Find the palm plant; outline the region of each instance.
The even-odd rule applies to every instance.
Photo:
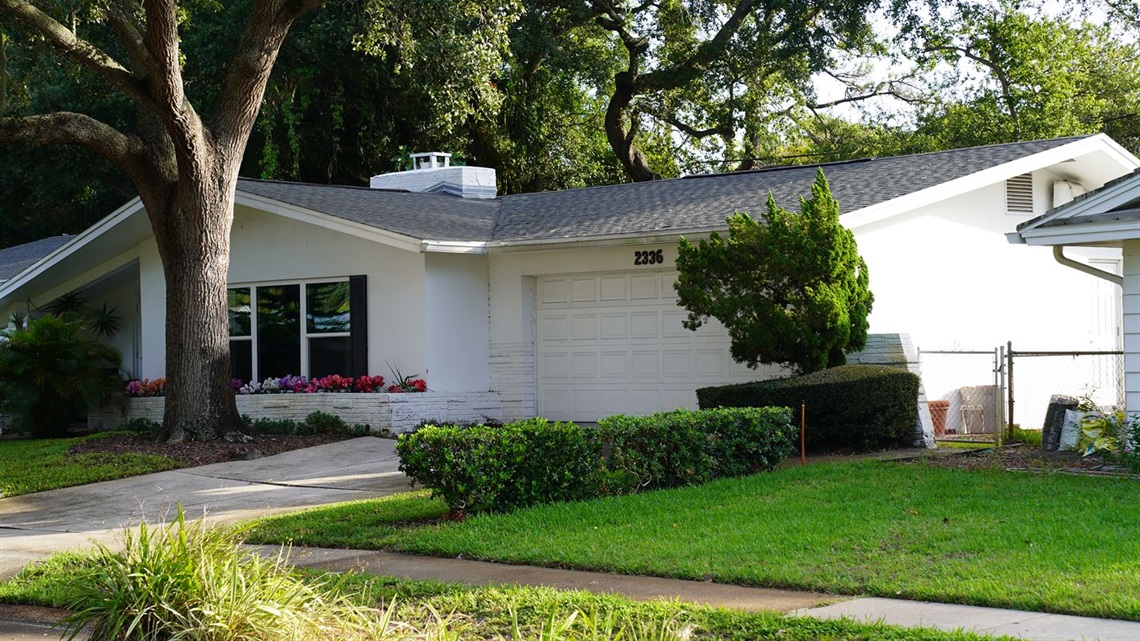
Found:
[[[0,343],[0,410],[13,416],[13,427],[19,431],[29,431],[37,438],[51,438],[65,435],[72,416],[90,407],[99,407],[123,395],[123,382],[119,372],[122,356],[114,347],[100,342],[90,335],[85,322],[80,316],[48,314],[4,331]]]

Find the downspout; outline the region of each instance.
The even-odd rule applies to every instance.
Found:
[[[1064,245],[1055,245],[1053,248],[1053,255],[1057,262],[1063,265],[1093,276],[1113,283],[1119,286],[1123,287],[1123,277],[1091,266],[1071,259],[1064,255]]]

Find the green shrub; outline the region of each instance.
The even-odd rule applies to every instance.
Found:
[[[98,408],[116,399],[125,400],[123,380],[119,374],[121,355],[115,348],[100,342],[90,335],[84,320],[78,316],[59,316],[48,314],[4,332],[0,347],[0,411],[13,415],[13,431],[30,431],[35,438],[54,438],[64,436],[73,417],[79,416],[89,408]]]
[[[785,406],[795,408],[797,416],[802,402],[806,406],[806,448],[812,451],[866,451],[887,448],[912,446],[914,440],[919,379],[915,374],[899,369],[867,365],[853,365],[827,369],[804,376],[698,389],[697,394],[701,408]]]
[[[428,426],[399,437],[396,448],[401,460],[400,469],[444,501],[457,519],[466,513],[504,511],[541,503],[584,499],[606,494],[616,494],[705,482],[712,479],[772,469],[782,459],[795,453],[795,433],[790,411],[783,408],[748,408],[694,412],[682,410],[645,417],[614,416],[601,421],[597,429],[586,429],[571,423],[554,423],[538,418],[497,427]]]
[[[614,416],[601,420],[594,436],[602,443],[599,452],[603,452],[607,493],[615,494],[701,483],[714,479],[771,470],[783,459],[795,453],[797,431],[792,422],[790,409],[769,407],[666,412],[644,417]]]
[[[434,497],[440,497],[450,507],[455,518],[461,518],[465,513],[503,511],[541,503],[582,499],[597,495],[599,482],[597,457],[581,427],[572,423],[553,423],[537,418],[497,427],[426,426],[413,433],[400,435],[396,448],[401,460],[400,470],[431,489]]]
[[[370,434],[370,427],[362,424],[347,424],[341,417],[323,412],[315,411],[308,415],[302,423],[291,419],[274,419],[266,418],[252,419],[247,416],[242,416],[245,422],[255,433],[270,435],[314,435],[325,434],[359,436],[364,436]]]
[[[159,440],[163,433],[163,427],[161,423],[148,419],[140,417],[134,417],[124,421],[117,429],[148,438]]]
[[[87,625],[94,641],[174,639],[180,638],[219,641],[246,639],[334,639],[345,633],[364,636],[375,626],[368,609],[353,605],[335,586],[304,580],[291,572],[284,557],[263,558],[240,548],[242,530],[205,529],[200,522],[187,526],[180,507],[177,522],[168,528],[141,525],[135,534],[127,531],[121,555],[101,546],[94,564],[80,576],[75,587],[80,594],[65,621],[73,634]]]

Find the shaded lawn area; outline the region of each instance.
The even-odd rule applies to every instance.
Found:
[[[651,641],[665,641],[669,638],[660,631],[692,632],[688,639],[714,641],[750,641],[760,639],[788,641],[972,641],[992,638],[981,635],[858,623],[849,620],[821,621],[772,613],[751,613],[684,604],[674,601],[636,602],[618,596],[530,587],[474,587],[427,582],[419,582],[357,574],[345,576],[305,572],[317,581],[329,583],[341,582],[342,589],[359,603],[385,608],[395,601],[394,620],[444,631],[434,639],[605,639],[611,636],[591,634],[595,630],[605,631],[607,619],[628,630],[625,639]],[[0,602],[65,607],[79,596],[77,589],[91,565],[91,555],[83,553],[64,553],[25,570],[12,579],[0,583]],[[598,624],[592,629],[586,622],[587,618]]]
[[[0,498],[127,477],[179,468],[179,462],[169,457],[151,454],[127,453],[110,454],[106,453],[69,454],[71,448],[79,444],[116,435],[110,432],[81,437],[59,439],[7,440],[0,441]]]
[[[693,487],[576,503],[541,506],[504,515],[476,516],[464,522],[407,527],[417,511],[427,518],[440,518],[446,509],[421,493],[331,507],[263,521],[250,540],[336,547],[385,548],[417,553],[754,585],[960,603],[1140,620],[1140,484],[1135,480],[940,468],[927,465],[867,461],[813,465]]]

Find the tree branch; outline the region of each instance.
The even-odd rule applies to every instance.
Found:
[[[754,8],[754,0],[741,0],[727,21],[722,25],[713,38],[702,43],[692,55],[680,64],[656,70],[640,77],[640,85],[648,89],[669,89],[685,86],[696,76],[705,71],[713,62],[720,59],[746,18],[751,14]]]
[[[25,0],[0,0],[0,13],[8,14],[32,30],[44,37],[51,46],[82,66],[94,71],[127,96],[140,103],[150,102],[141,83],[129,71],[113,58],[90,43],[80,38],[72,31]]]
[[[70,112],[57,112],[50,114],[11,118],[0,118],[0,146],[24,145],[28,146],[73,145],[87,149],[105,158],[131,176],[137,175],[136,162],[140,157],[135,141],[115,128],[87,115]]]

